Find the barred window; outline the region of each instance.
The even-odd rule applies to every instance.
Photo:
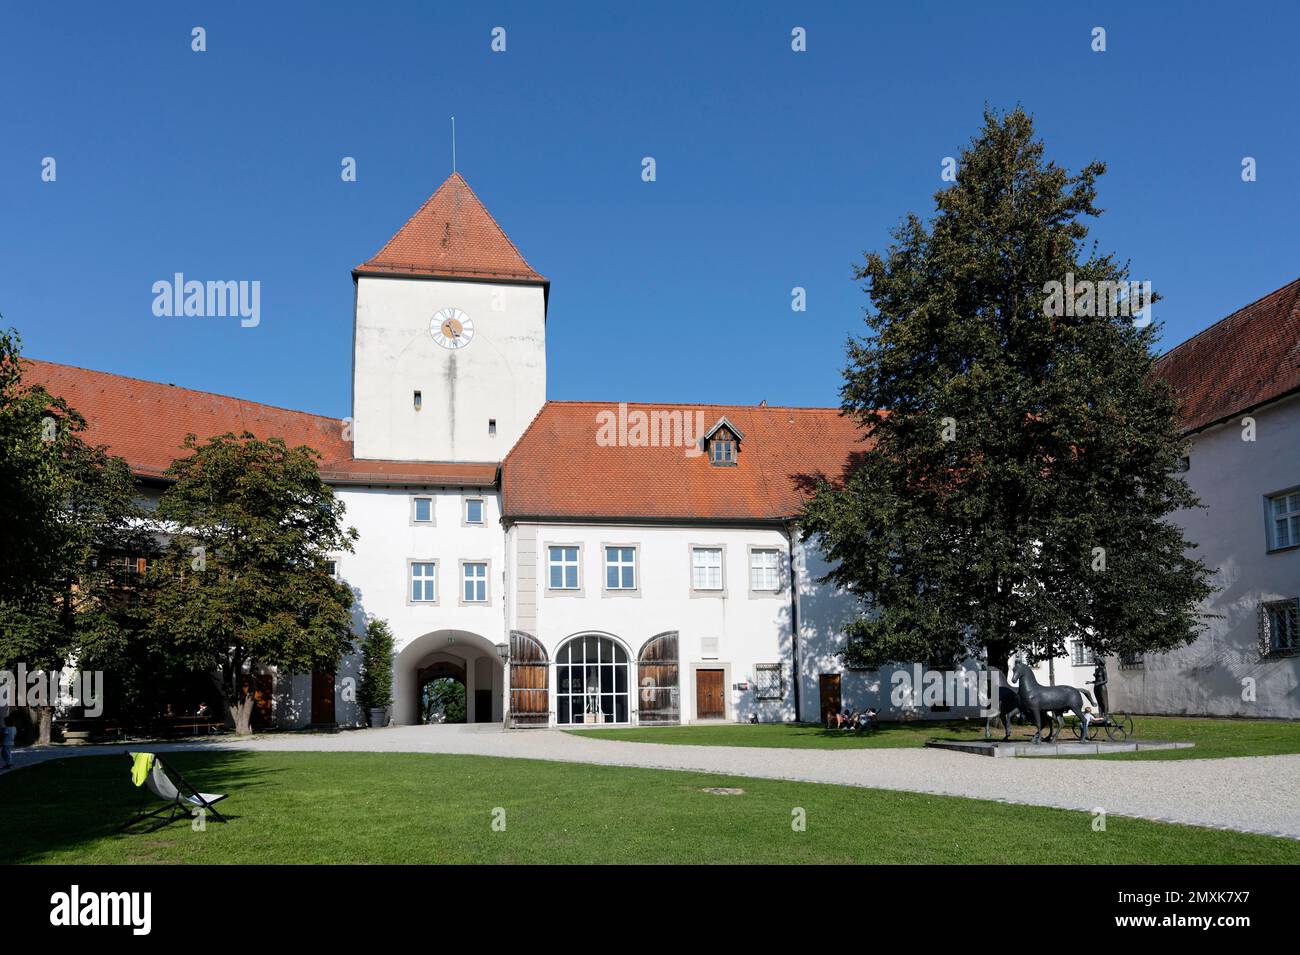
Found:
[[[784,698],[784,690],[783,669],[781,664],[756,664],[755,669],[755,695],[758,700],[780,700]]]
[[[1260,648],[1262,657],[1290,655],[1300,652],[1300,600],[1293,599],[1266,603],[1260,607]]]
[[[1144,658],[1142,654],[1121,654],[1119,657],[1119,664],[1121,669],[1135,669],[1144,667]]]

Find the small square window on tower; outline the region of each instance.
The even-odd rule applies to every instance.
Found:
[[[413,393],[413,406],[415,411],[420,411],[422,406],[422,392],[416,389]]]
[[[489,419],[488,426],[488,430],[489,436],[495,437],[497,433],[497,424],[496,419]]]

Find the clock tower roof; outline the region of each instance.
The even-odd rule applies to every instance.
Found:
[[[373,256],[354,270],[354,275],[396,275],[546,283],[546,279],[529,265],[461,175],[457,172],[450,175],[386,244]]]

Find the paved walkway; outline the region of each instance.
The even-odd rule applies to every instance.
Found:
[[[255,751],[391,752],[447,753],[698,771],[729,775],[794,780],[980,798],[1111,814],[1300,838],[1300,755],[1195,760],[1123,760],[997,759],[929,749],[870,749],[836,750],[695,746],[600,740],[552,730],[504,731],[494,725],[414,726],[324,734],[275,734],[239,741],[226,737],[211,741],[149,744],[153,751],[184,749],[245,749]],[[16,750],[15,766],[20,767],[53,758],[123,752],[123,745]]]

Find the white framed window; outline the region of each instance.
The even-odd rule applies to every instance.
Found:
[[[480,561],[461,561],[462,587],[461,599],[462,603],[488,603],[488,563]]]
[[[1076,666],[1093,665],[1096,660],[1095,656],[1082,640],[1075,639],[1070,641],[1071,657],[1071,663]]]
[[[749,555],[750,559],[750,590],[757,592],[776,592],[780,586],[780,552],[774,548],[751,548]]]
[[[777,662],[772,664],[756,664],[755,669],[754,684],[756,700],[780,700],[784,698],[783,666]]]
[[[547,547],[548,559],[548,590],[578,590],[580,586],[580,548],[576,545],[551,545]]]
[[[464,501],[464,509],[463,522],[467,525],[482,525],[484,522],[484,501],[480,498],[466,498]]]
[[[434,500],[432,496],[419,495],[411,497],[411,524],[434,524]]]
[[[1260,608],[1260,648],[1262,656],[1287,656],[1300,652],[1300,598],[1263,603]]]
[[[603,548],[605,557],[604,564],[605,568],[604,587],[605,591],[635,591],[637,587],[636,547],[629,545],[605,545]]]
[[[723,591],[723,553],[721,547],[693,547],[691,551],[692,569],[692,587],[693,591],[712,592]]]
[[[1300,545],[1300,489],[1287,492],[1269,497],[1267,501],[1269,524],[1269,550],[1275,550]]]
[[[338,572],[337,561],[333,559],[327,559],[325,562],[325,568],[328,575],[333,578],[338,579]]]
[[[438,599],[437,582],[437,561],[417,561],[413,560],[408,562],[408,599],[410,603],[437,603]]]

